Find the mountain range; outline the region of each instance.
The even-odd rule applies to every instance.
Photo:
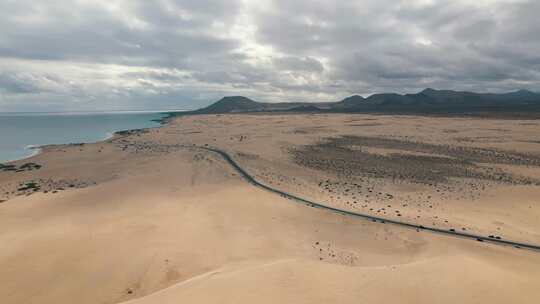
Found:
[[[397,94],[393,93],[375,94],[365,98],[358,95],[351,96],[337,102],[317,103],[308,102],[282,103],[268,103],[258,102],[242,96],[233,96],[225,97],[207,107],[186,113],[188,114],[213,114],[259,112],[296,112],[363,113],[424,113],[445,114],[488,113],[492,112],[501,113],[507,113],[529,112],[540,113],[540,93],[523,90],[500,94],[444,90],[437,90],[429,88],[415,94]]]

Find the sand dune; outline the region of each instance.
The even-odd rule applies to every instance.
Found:
[[[535,282],[531,282],[524,273],[507,265],[497,265],[475,257],[464,255],[456,255],[434,258],[406,264],[390,265],[371,267],[348,267],[305,260],[281,260],[263,263],[253,263],[245,265],[233,265],[215,270],[137,300],[126,302],[131,304],[174,303],[182,302],[195,303],[324,303],[332,302],[345,303],[531,303],[540,295]],[[538,270],[529,274],[539,276]]]
[[[540,278],[540,253],[439,235],[344,216],[298,204],[248,184],[217,154],[185,147],[191,144],[216,146],[228,151],[257,178],[278,188],[340,206],[344,200],[327,200],[317,183],[322,179],[337,178],[329,173],[299,166],[290,161],[286,148],[293,139],[302,144],[314,143],[314,137],[288,133],[297,128],[311,129],[325,119],[306,116],[291,122],[287,117],[271,116],[266,123],[280,126],[266,131],[247,128],[254,117],[193,117],[141,134],[136,133],[101,143],[81,146],[53,146],[29,160],[42,165],[40,169],[27,172],[0,172],[0,186],[6,201],[0,204],[0,303],[288,303],[494,303],[536,303]],[[493,192],[484,193],[468,209],[465,201],[441,200],[432,213],[468,223],[480,231],[494,224],[504,227],[508,233],[527,239],[538,234],[536,187],[505,185],[495,197]],[[385,190],[410,195],[423,187],[406,184],[390,185],[380,183]],[[17,191],[18,184],[33,181],[42,186],[40,190]],[[347,116],[328,120],[335,129]],[[226,120],[219,130],[212,119]],[[532,166],[527,173],[533,177],[536,172]]]

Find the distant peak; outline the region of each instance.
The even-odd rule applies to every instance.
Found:
[[[344,99],[343,101],[350,100],[364,100],[365,98],[359,95],[354,95],[350,96]]]
[[[437,91],[439,91],[432,88],[427,88],[422,91],[420,92],[426,94],[437,92]]]
[[[517,90],[516,93],[525,94],[535,94],[535,93],[529,90],[525,89],[519,89],[521,90]]]
[[[222,98],[218,101],[249,101],[254,102],[254,101],[246,97],[242,96],[226,96]]]
[[[225,113],[247,111],[251,111],[263,109],[264,105],[243,96],[227,96],[222,98],[218,101],[212,104],[205,108],[198,110],[198,112],[203,113]]]

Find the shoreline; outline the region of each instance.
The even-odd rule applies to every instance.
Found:
[[[11,159],[3,161],[0,161],[0,164],[8,164],[24,160],[29,159],[38,155],[42,153],[43,151],[42,147],[44,146],[42,145],[37,146],[29,145],[27,146],[34,146],[32,147],[26,147],[23,149],[28,150],[36,150],[26,156],[20,157],[22,158]]]
[[[20,158],[7,160],[2,162],[0,162],[1,163],[9,164],[10,163],[20,161],[27,159],[29,159],[42,153],[43,152],[42,145],[29,145],[24,148],[24,149],[29,151],[33,151],[28,155]]]
[[[27,155],[22,156],[19,158],[9,159],[0,161],[1,164],[8,164],[20,161],[29,159],[39,155],[43,153],[45,148],[52,146],[60,146],[76,144],[95,144],[109,140],[114,138],[118,133],[125,132],[131,132],[139,130],[150,129],[155,128],[159,128],[166,124],[169,121],[167,119],[171,117],[173,112],[152,112],[154,111],[137,112],[129,111],[131,112],[118,113],[112,113],[113,114],[124,114],[128,113],[133,114],[140,114],[144,113],[151,114],[159,114],[164,117],[158,118],[154,118],[147,121],[152,122],[159,124],[155,126],[143,128],[123,129],[111,132],[106,132],[104,136],[95,141],[73,142],[53,144],[43,144],[39,145],[33,144],[29,144],[24,147],[25,152],[26,151],[32,152]],[[79,115],[79,113],[74,114],[72,113],[68,113],[66,114],[57,114],[60,115]],[[47,115],[47,113],[39,113],[35,115]],[[108,112],[103,112],[104,114],[112,114]],[[98,113],[88,113],[91,114],[100,114]],[[52,113],[53,115],[57,115],[56,113]]]

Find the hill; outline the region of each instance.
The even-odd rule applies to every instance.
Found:
[[[487,112],[512,112],[529,111],[540,112],[540,94],[524,90],[501,94],[480,93],[446,90],[427,89],[415,94],[376,94],[364,99],[356,98],[353,99],[349,98],[337,103],[332,109],[336,111],[355,112],[410,112],[429,113],[433,112],[442,113],[464,113]]]
[[[303,103],[299,102],[267,103],[258,102],[243,96],[227,96],[229,97],[224,97],[218,101],[204,108],[193,111],[179,113],[182,114],[216,114],[235,113],[258,112],[280,112],[284,111],[291,112],[317,112],[323,110],[330,110],[332,105],[336,103],[309,103],[307,102]]]
[[[241,96],[228,96],[230,97],[225,97],[207,107],[194,111],[195,113],[206,114],[228,113],[241,112],[246,112],[263,111],[265,108],[265,104],[257,102],[245,97]]]
[[[195,114],[213,114],[259,112],[323,112],[346,113],[435,113],[439,114],[480,113],[540,113],[540,93],[523,90],[500,94],[445,90],[437,90],[429,88],[418,93],[412,94],[401,94],[391,93],[375,94],[365,98],[356,94],[338,102],[322,103],[299,102],[291,103],[268,103],[258,102],[242,96],[235,96],[225,97],[207,107],[198,110],[180,113],[176,115]]]

